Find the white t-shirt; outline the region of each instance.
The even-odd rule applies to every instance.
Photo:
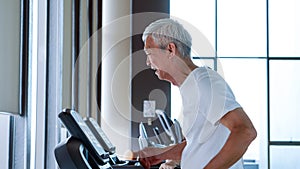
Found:
[[[223,78],[216,72],[206,67],[200,67],[191,72],[180,87],[180,92],[182,96],[183,110],[183,122],[182,129],[186,139],[187,143],[182,154],[181,165],[181,169],[197,169],[204,168],[209,161],[219,152],[225,143],[231,131],[219,122],[219,121],[226,113],[241,106],[236,101],[232,91]],[[242,169],[243,167],[242,158],[230,169]]]

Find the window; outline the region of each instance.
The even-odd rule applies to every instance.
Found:
[[[300,108],[299,104],[300,96],[300,79],[299,75],[300,71],[300,60],[271,60],[270,63],[270,113],[270,141],[300,141],[300,133],[299,131],[300,127],[300,123],[298,122],[300,118]]]
[[[260,149],[266,149],[267,145],[266,143],[267,137],[265,127],[267,119],[267,95],[266,86],[267,82],[266,73],[260,73],[266,71],[266,59],[261,59],[245,58],[241,59],[233,58],[220,58],[220,63],[222,64],[222,68],[225,79],[231,87],[234,93],[237,100],[241,105],[251,120],[258,131],[258,137],[253,141],[248,150],[244,156],[244,159],[250,159],[258,161],[261,161],[262,158],[260,154]]]
[[[276,0],[270,0],[262,1],[258,0],[250,1],[240,1],[236,0],[224,1],[197,1],[188,0],[184,2],[177,0],[172,0],[170,10],[171,16],[179,18],[193,25],[207,37],[213,47],[217,52],[212,58],[206,58],[196,53],[192,53],[193,60],[200,65],[207,64],[222,74],[231,87],[238,101],[243,107],[253,122],[258,132],[258,138],[253,142],[244,156],[244,159],[250,159],[255,160],[255,163],[259,164],[259,168],[294,168],[299,165],[296,154],[300,154],[299,147],[300,143],[299,126],[298,122],[300,106],[296,102],[300,99],[299,82],[298,74],[300,73],[299,65],[300,55],[300,33],[299,10],[296,10],[300,3],[295,0],[290,0],[283,2]],[[178,89],[172,88],[172,113],[179,109],[180,101]],[[174,118],[178,117],[178,113],[172,114]],[[285,151],[286,157],[281,155]]]

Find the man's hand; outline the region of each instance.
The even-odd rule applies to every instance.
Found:
[[[161,164],[159,169],[174,169],[179,163],[179,162],[172,160],[167,160],[165,163]]]
[[[162,148],[150,147],[145,148],[135,153],[138,157],[138,159],[142,165],[145,169],[150,169],[150,166],[158,164],[162,162],[167,159],[179,161],[181,160],[181,155],[183,150],[186,145],[186,141],[184,141],[181,143],[170,146]]]
[[[167,150],[165,150],[161,148],[151,147],[147,147],[137,152],[138,156],[138,159],[143,167],[146,169],[150,169],[151,166],[154,165],[161,163],[164,159],[162,154]]]

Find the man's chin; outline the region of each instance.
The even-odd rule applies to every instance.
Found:
[[[169,74],[165,72],[160,70],[156,70],[155,73],[157,75],[158,79],[163,80],[169,82],[174,85],[177,86],[178,85],[173,77]]]

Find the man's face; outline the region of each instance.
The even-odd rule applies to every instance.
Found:
[[[165,80],[175,84],[175,80],[172,78],[168,72],[170,65],[169,54],[168,50],[161,49],[154,41],[152,37],[150,36],[148,36],[145,42],[145,44],[144,49],[147,56],[146,64],[151,67],[151,69],[155,70],[155,74],[157,75],[160,80]]]

